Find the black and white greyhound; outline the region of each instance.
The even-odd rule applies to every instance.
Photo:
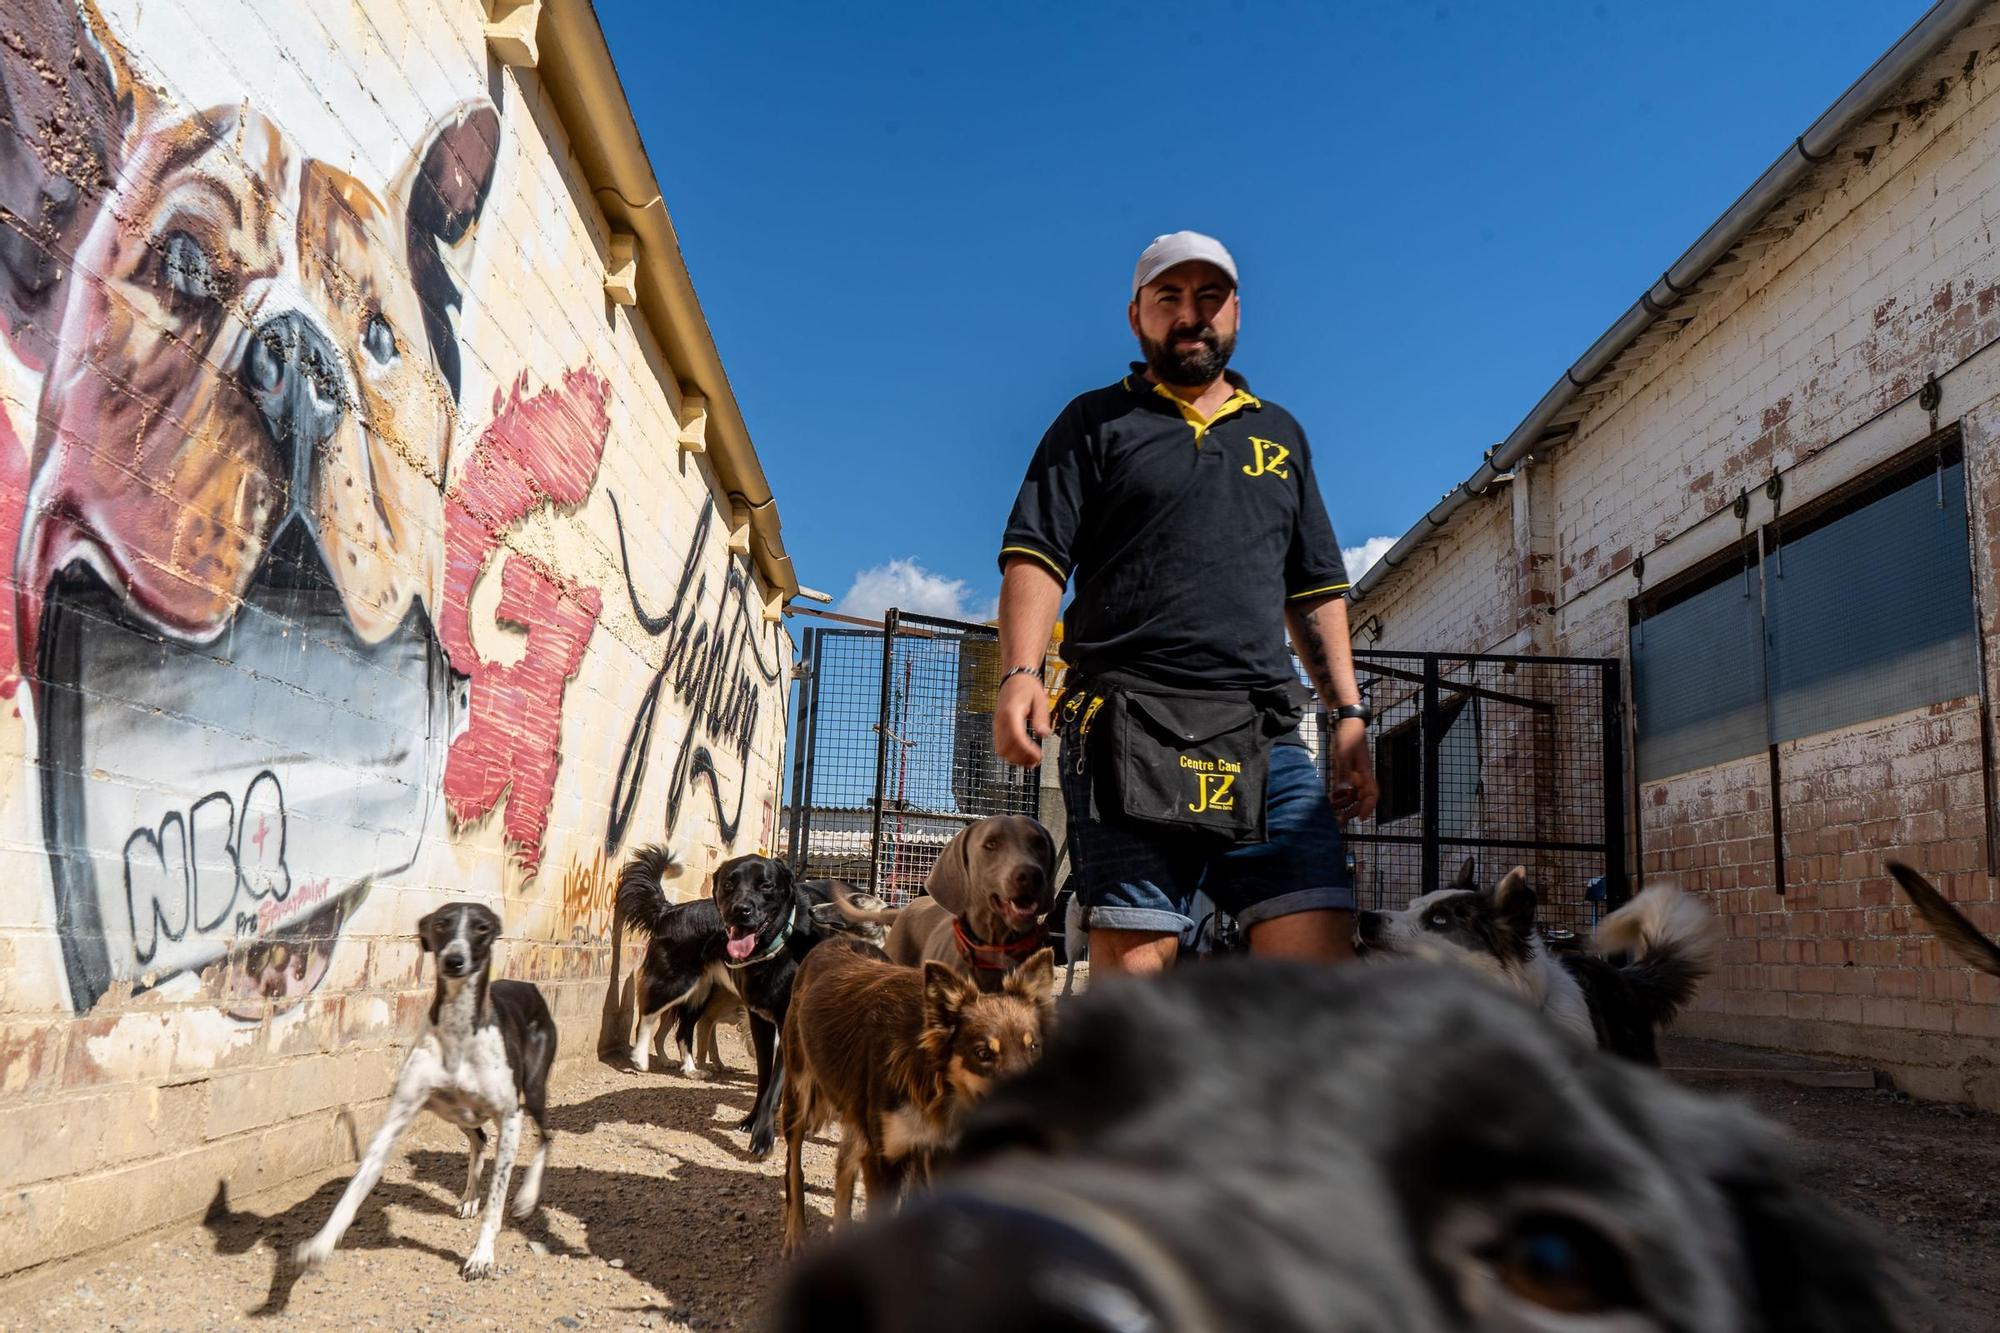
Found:
[[[518,1154],[524,1115],[533,1118],[540,1138],[512,1207],[516,1219],[526,1218],[537,1206],[550,1137],[546,1119],[547,1084],[556,1049],[557,1030],[543,996],[531,982],[489,979],[492,948],[502,929],[499,917],[484,905],[461,901],[441,907],[418,921],[417,931],[423,950],[437,957],[436,989],[427,1024],[400,1070],[385,1118],[325,1226],[294,1250],[295,1261],[309,1270],[327,1259],[353,1221],[359,1205],[376,1184],[397,1141],[420,1111],[428,1109],[459,1126],[467,1136],[470,1154],[467,1181],[457,1214],[469,1218],[479,1210],[478,1182],[487,1147],[486,1121],[498,1122],[499,1137],[477,1240],[461,1271],[468,1280],[493,1274],[494,1250],[509,1181]]]

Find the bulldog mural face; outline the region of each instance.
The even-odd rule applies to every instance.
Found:
[[[441,578],[444,485],[457,417],[459,354],[452,318],[460,299],[446,258],[469,245],[494,172],[499,116],[483,100],[457,108],[424,133],[407,168],[380,190],[300,151],[279,127],[247,106],[170,119],[134,83],[117,180],[80,244],[43,400],[17,568],[19,657],[34,684],[42,807],[73,1007],[84,1011],[122,978],[142,984],[229,958],[223,1001],[299,995],[319,983],[333,937],[375,878],[411,865],[440,787],[454,681],[432,624]]]

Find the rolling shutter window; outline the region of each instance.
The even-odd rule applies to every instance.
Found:
[[[1632,630],[1633,685],[1638,726],[1637,767],[1641,781],[1671,775],[1762,752],[1766,748],[1761,619],[1756,586],[1741,563],[1732,563],[1637,621]]]
[[[1774,740],[1787,741],[1979,692],[1979,661],[1965,502],[1965,469],[1954,451],[1911,473],[1903,473],[1846,504],[1798,536],[1788,535],[1764,560]]]

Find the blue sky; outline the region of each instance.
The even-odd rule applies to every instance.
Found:
[[[1558,376],[1771,160],[1928,7],[1917,0],[1561,0],[1401,3],[1098,3],[661,5],[655,0],[596,0],[697,288],[778,503],[800,579],[865,612],[887,605],[982,613],[997,593],[997,539],[1034,443],[1070,396],[1117,377],[1134,350],[1123,314],[1135,255],[1157,233],[1190,226],[1222,237],[1243,270],[1244,326],[1234,365],[1304,423],[1342,543],[1398,535],[1513,427]]]

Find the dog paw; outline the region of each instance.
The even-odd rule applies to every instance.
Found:
[[[468,1219],[473,1217],[479,1212],[480,1202],[479,1198],[464,1198],[457,1202],[456,1215],[462,1219]]]
[[[303,1270],[310,1270],[318,1267],[330,1257],[333,1245],[316,1236],[309,1240],[298,1244],[293,1251],[294,1262]]]
[[[773,1149],[775,1132],[767,1131],[760,1134],[753,1134],[749,1147],[749,1158],[753,1161],[762,1161],[769,1157]]]
[[[467,1281],[493,1277],[495,1270],[494,1258],[491,1252],[475,1251],[462,1265],[462,1275]]]

